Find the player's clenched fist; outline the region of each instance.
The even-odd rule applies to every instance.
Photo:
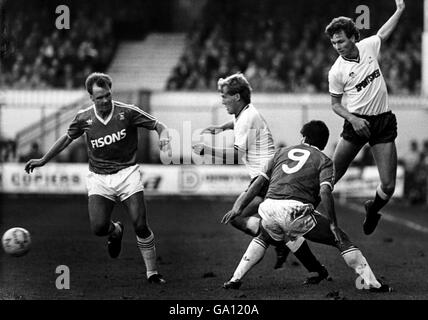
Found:
[[[352,125],[354,130],[358,135],[363,137],[368,138],[370,137],[370,133],[369,122],[366,120],[361,118],[355,117],[351,122]]]
[[[404,10],[405,6],[404,0],[396,0],[397,11],[398,10]]]
[[[168,131],[166,130],[162,132],[159,138],[159,146],[160,150],[164,152],[168,152],[170,154],[172,153],[171,148],[171,143],[170,145],[171,139],[171,138]]]
[[[167,151],[170,147],[170,143],[171,139],[168,137],[164,138],[161,138],[159,141],[159,146],[162,151]]]
[[[203,155],[204,153],[205,147],[206,147],[205,143],[197,143],[192,146],[193,152],[199,155]]]

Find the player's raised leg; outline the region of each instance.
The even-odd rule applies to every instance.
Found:
[[[115,204],[113,200],[107,198],[100,195],[93,194],[89,196],[88,201],[88,208],[91,228],[95,235],[100,236],[108,236],[108,250],[111,257],[114,258],[118,257],[121,250],[121,241],[123,233],[123,225],[119,222],[115,222],[111,221],[111,214]]]
[[[377,225],[381,215],[378,213],[380,209],[384,207],[392,196],[395,190],[397,163],[397,154],[396,147],[394,142],[390,142],[388,143],[381,143],[372,146],[372,153],[376,163],[379,173],[381,184],[378,186],[374,200],[369,200],[365,202],[366,216],[363,227],[364,233],[368,235],[374,231]]]
[[[337,183],[343,176],[351,163],[361,149],[363,145],[361,144],[355,144],[343,138],[340,138],[338,143],[335,149],[333,157],[333,161],[335,170],[335,183]]]
[[[137,238],[137,245],[140,251],[146,266],[146,273],[148,281],[152,283],[164,283],[166,282],[157,270],[155,240],[154,235],[147,222],[147,208],[144,197],[144,192],[140,191],[132,195],[123,201],[131,218]]]
[[[312,241],[336,247],[340,252],[347,265],[355,271],[363,280],[369,290],[375,292],[390,292],[391,288],[385,284],[381,284],[376,278],[363,254],[351,241],[346,233],[339,229],[343,240],[341,243],[337,242],[333,233],[330,228],[330,224],[329,220],[320,214],[315,214],[317,223],[311,230],[304,235],[305,238]]]

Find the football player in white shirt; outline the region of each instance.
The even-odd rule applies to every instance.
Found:
[[[378,211],[385,206],[394,193],[397,167],[397,155],[395,141],[397,134],[397,125],[396,118],[389,108],[387,88],[377,60],[381,43],[389,38],[396,26],[404,10],[405,5],[403,0],[396,0],[396,11],[375,35],[359,41],[359,32],[355,24],[350,18],[340,17],[333,19],[325,31],[339,56],[329,71],[328,79],[333,111],[345,120],[342,134],[334,153],[333,160],[336,172],[335,177],[336,183],[344,175],[347,169],[362,147],[368,142],[377,165],[381,182],[376,191],[375,199],[365,202],[366,217],[363,226],[364,233],[368,235],[374,231],[381,216]],[[341,99],[345,97],[345,104]]]
[[[222,155],[224,161],[234,159],[234,163],[245,163],[251,179],[250,186],[261,173],[265,165],[275,155],[275,148],[271,133],[264,119],[251,103],[251,87],[247,80],[240,72],[218,81],[218,89],[221,95],[222,101],[229,114],[234,115],[234,119],[222,125],[212,125],[202,131],[204,133],[217,134],[224,130],[234,130],[234,148],[218,148],[201,143],[193,145],[194,152],[198,154],[213,155]],[[301,237],[294,241],[289,241],[286,245],[282,242],[274,243],[277,253],[277,261],[274,269],[281,268],[291,250],[309,272],[314,272],[319,274],[305,280],[305,284],[316,284],[329,277],[327,270],[316,258],[311,251],[306,241]],[[242,215],[231,220],[231,224],[236,228],[254,237],[260,233],[260,217],[258,213],[258,206],[263,201],[268,188],[264,188],[251,203],[246,206]],[[246,195],[244,190],[240,197]]]

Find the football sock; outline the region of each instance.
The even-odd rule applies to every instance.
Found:
[[[264,241],[258,238],[254,238],[250,243],[231,279],[231,281],[241,280],[249,271],[249,270],[259,262],[260,262],[263,257],[268,246]]]
[[[373,212],[377,212],[382,208],[388,203],[391,196],[385,193],[382,189],[380,185],[379,185],[376,190],[376,195],[373,203],[370,209],[371,210],[373,210]]]
[[[153,274],[157,274],[156,257],[156,251],[153,232],[150,231],[151,233],[149,237],[145,238],[144,239],[137,236],[137,245],[140,251],[144,261],[146,268],[147,279],[148,278]]]
[[[300,241],[301,243],[297,250],[293,252],[296,257],[304,266],[309,272],[318,272],[321,268],[322,270],[322,266],[321,264],[313,254],[310,249],[306,241],[301,237],[296,240],[296,241]],[[301,240],[299,239],[303,239],[303,241]]]
[[[377,288],[381,287],[381,284],[377,280],[365,258],[359,249],[355,247],[351,247],[351,248],[342,252],[341,254],[343,258],[349,267],[353,268],[358,275],[363,279],[366,285]]]
[[[279,244],[275,244],[275,248],[278,258],[281,257],[285,260],[288,256],[291,250],[290,249],[284,242],[280,242]]]

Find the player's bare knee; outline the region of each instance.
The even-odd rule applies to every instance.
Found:
[[[248,225],[247,221],[243,219],[236,218],[229,222],[235,228],[253,237],[257,236],[257,235],[259,232],[259,223],[251,226],[249,225]]]

